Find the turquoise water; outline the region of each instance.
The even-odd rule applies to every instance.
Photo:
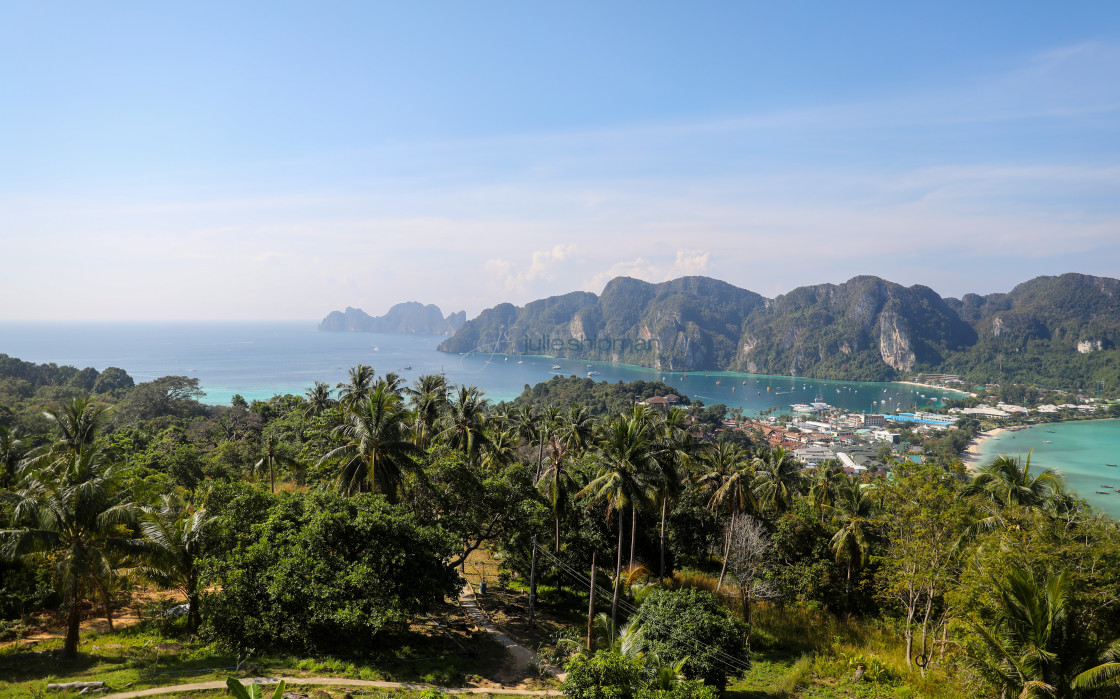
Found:
[[[683,393],[709,404],[724,403],[753,415],[772,408],[784,411],[792,404],[820,400],[848,410],[882,411],[937,404],[946,392],[900,384],[846,382],[712,372],[662,372],[647,368],[541,357],[507,357],[500,355],[462,355],[437,352],[439,336],[317,332],[315,322],[81,323],[0,323],[0,353],[39,363],[51,362],[100,369],[119,366],[140,382],[167,375],[183,375],[198,378],[209,403],[228,403],[234,393],[251,400],[286,393],[301,395],[317,380],[333,384],[345,380],[349,368],[359,363],[369,364],[379,373],[395,371],[410,381],[422,374],[444,372],[450,382],[476,384],[493,400],[509,400],[520,394],[525,386],[547,380],[555,374],[586,376],[589,371],[599,371],[596,381],[662,380]]]
[[[1069,488],[1111,516],[1120,518],[1120,495],[1113,490],[1120,487],[1120,466],[1110,467],[1105,464],[1120,464],[1120,420],[1092,420],[1033,426],[1013,433],[1005,432],[998,437],[984,440],[980,445],[980,462],[985,463],[1000,455],[1024,456],[1033,449],[1031,458],[1032,472],[1037,468],[1054,468],[1062,473]],[[1095,491],[1114,491],[1103,496]]]

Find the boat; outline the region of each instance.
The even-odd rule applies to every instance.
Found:
[[[1115,467],[1119,466],[1116,464],[1108,463],[1104,464],[1109,467]]]
[[[1113,486],[1106,484],[1101,484],[1100,487],[1105,488],[1113,488]]]
[[[412,369],[411,365],[407,365],[402,369],[405,371],[411,371]]]
[[[1044,440],[1043,444],[1050,444],[1053,442],[1050,440]]]
[[[601,374],[598,372],[593,370],[593,371],[588,372],[587,375],[589,377],[598,376]]]
[[[1106,491],[1099,490],[1095,491],[1098,494],[1111,494],[1110,491]]]
[[[561,366],[557,364],[558,365],[553,365],[551,366],[551,370],[560,370],[561,368]]]
[[[378,351],[381,349],[377,346],[373,346],[373,351]]]
[[[523,360],[519,360],[518,359],[517,364],[523,364]]]

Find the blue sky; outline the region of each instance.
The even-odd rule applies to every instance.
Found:
[[[1033,276],[1071,271],[1120,277],[1120,3],[659,3],[655,2],[303,3],[0,3],[0,258],[7,263],[0,281],[3,319],[316,318],[351,304],[377,315],[398,301],[417,300],[468,311],[580,289],[596,291],[620,273],[655,281],[704,273],[772,297],[801,285],[875,274],[903,284],[923,283],[946,295],[1003,291]]]

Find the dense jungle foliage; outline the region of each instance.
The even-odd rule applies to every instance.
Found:
[[[539,400],[493,407],[473,386],[447,386],[441,376],[423,376],[411,384],[360,364],[335,388],[317,382],[306,394],[219,406],[201,405],[196,380],[173,376],[135,385],[123,372],[34,365],[3,356],[0,390],[0,474],[3,480],[0,582],[0,611],[10,620],[50,607],[66,613],[65,659],[80,653],[82,614],[112,612],[113,589],[139,582],[180,593],[192,631],[217,645],[373,655],[434,604],[457,593],[466,556],[482,548],[499,556],[506,574],[528,581],[535,538],[540,577],[582,591],[594,556],[606,587],[586,643],[582,623],[572,626],[570,695],[708,697],[749,669],[752,655],[776,642],[762,621],[779,613],[811,637],[819,626],[861,620],[878,629],[901,659],[898,667],[879,657],[849,657],[843,647],[805,661],[809,677],[859,668],[865,682],[929,682],[984,696],[1115,696],[1120,668],[1120,528],[1067,492],[1059,475],[1019,459],[1001,458],[971,474],[954,465],[892,463],[887,478],[851,477],[832,462],[807,470],[782,449],[717,437],[684,408],[660,412],[632,402],[654,386],[605,387],[598,415],[567,392],[581,388],[564,381],[527,392]],[[577,618],[587,610],[586,596],[570,610]]]

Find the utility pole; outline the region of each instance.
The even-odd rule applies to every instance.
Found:
[[[530,585],[529,604],[529,621],[531,627],[533,623],[535,615],[536,591],[537,559],[537,538],[535,534],[532,538],[533,549],[532,550]]]
[[[595,585],[596,571],[596,554],[594,551],[591,565],[591,569],[588,617],[587,636],[587,648],[589,652],[592,650],[593,638],[593,630],[596,589]]]

